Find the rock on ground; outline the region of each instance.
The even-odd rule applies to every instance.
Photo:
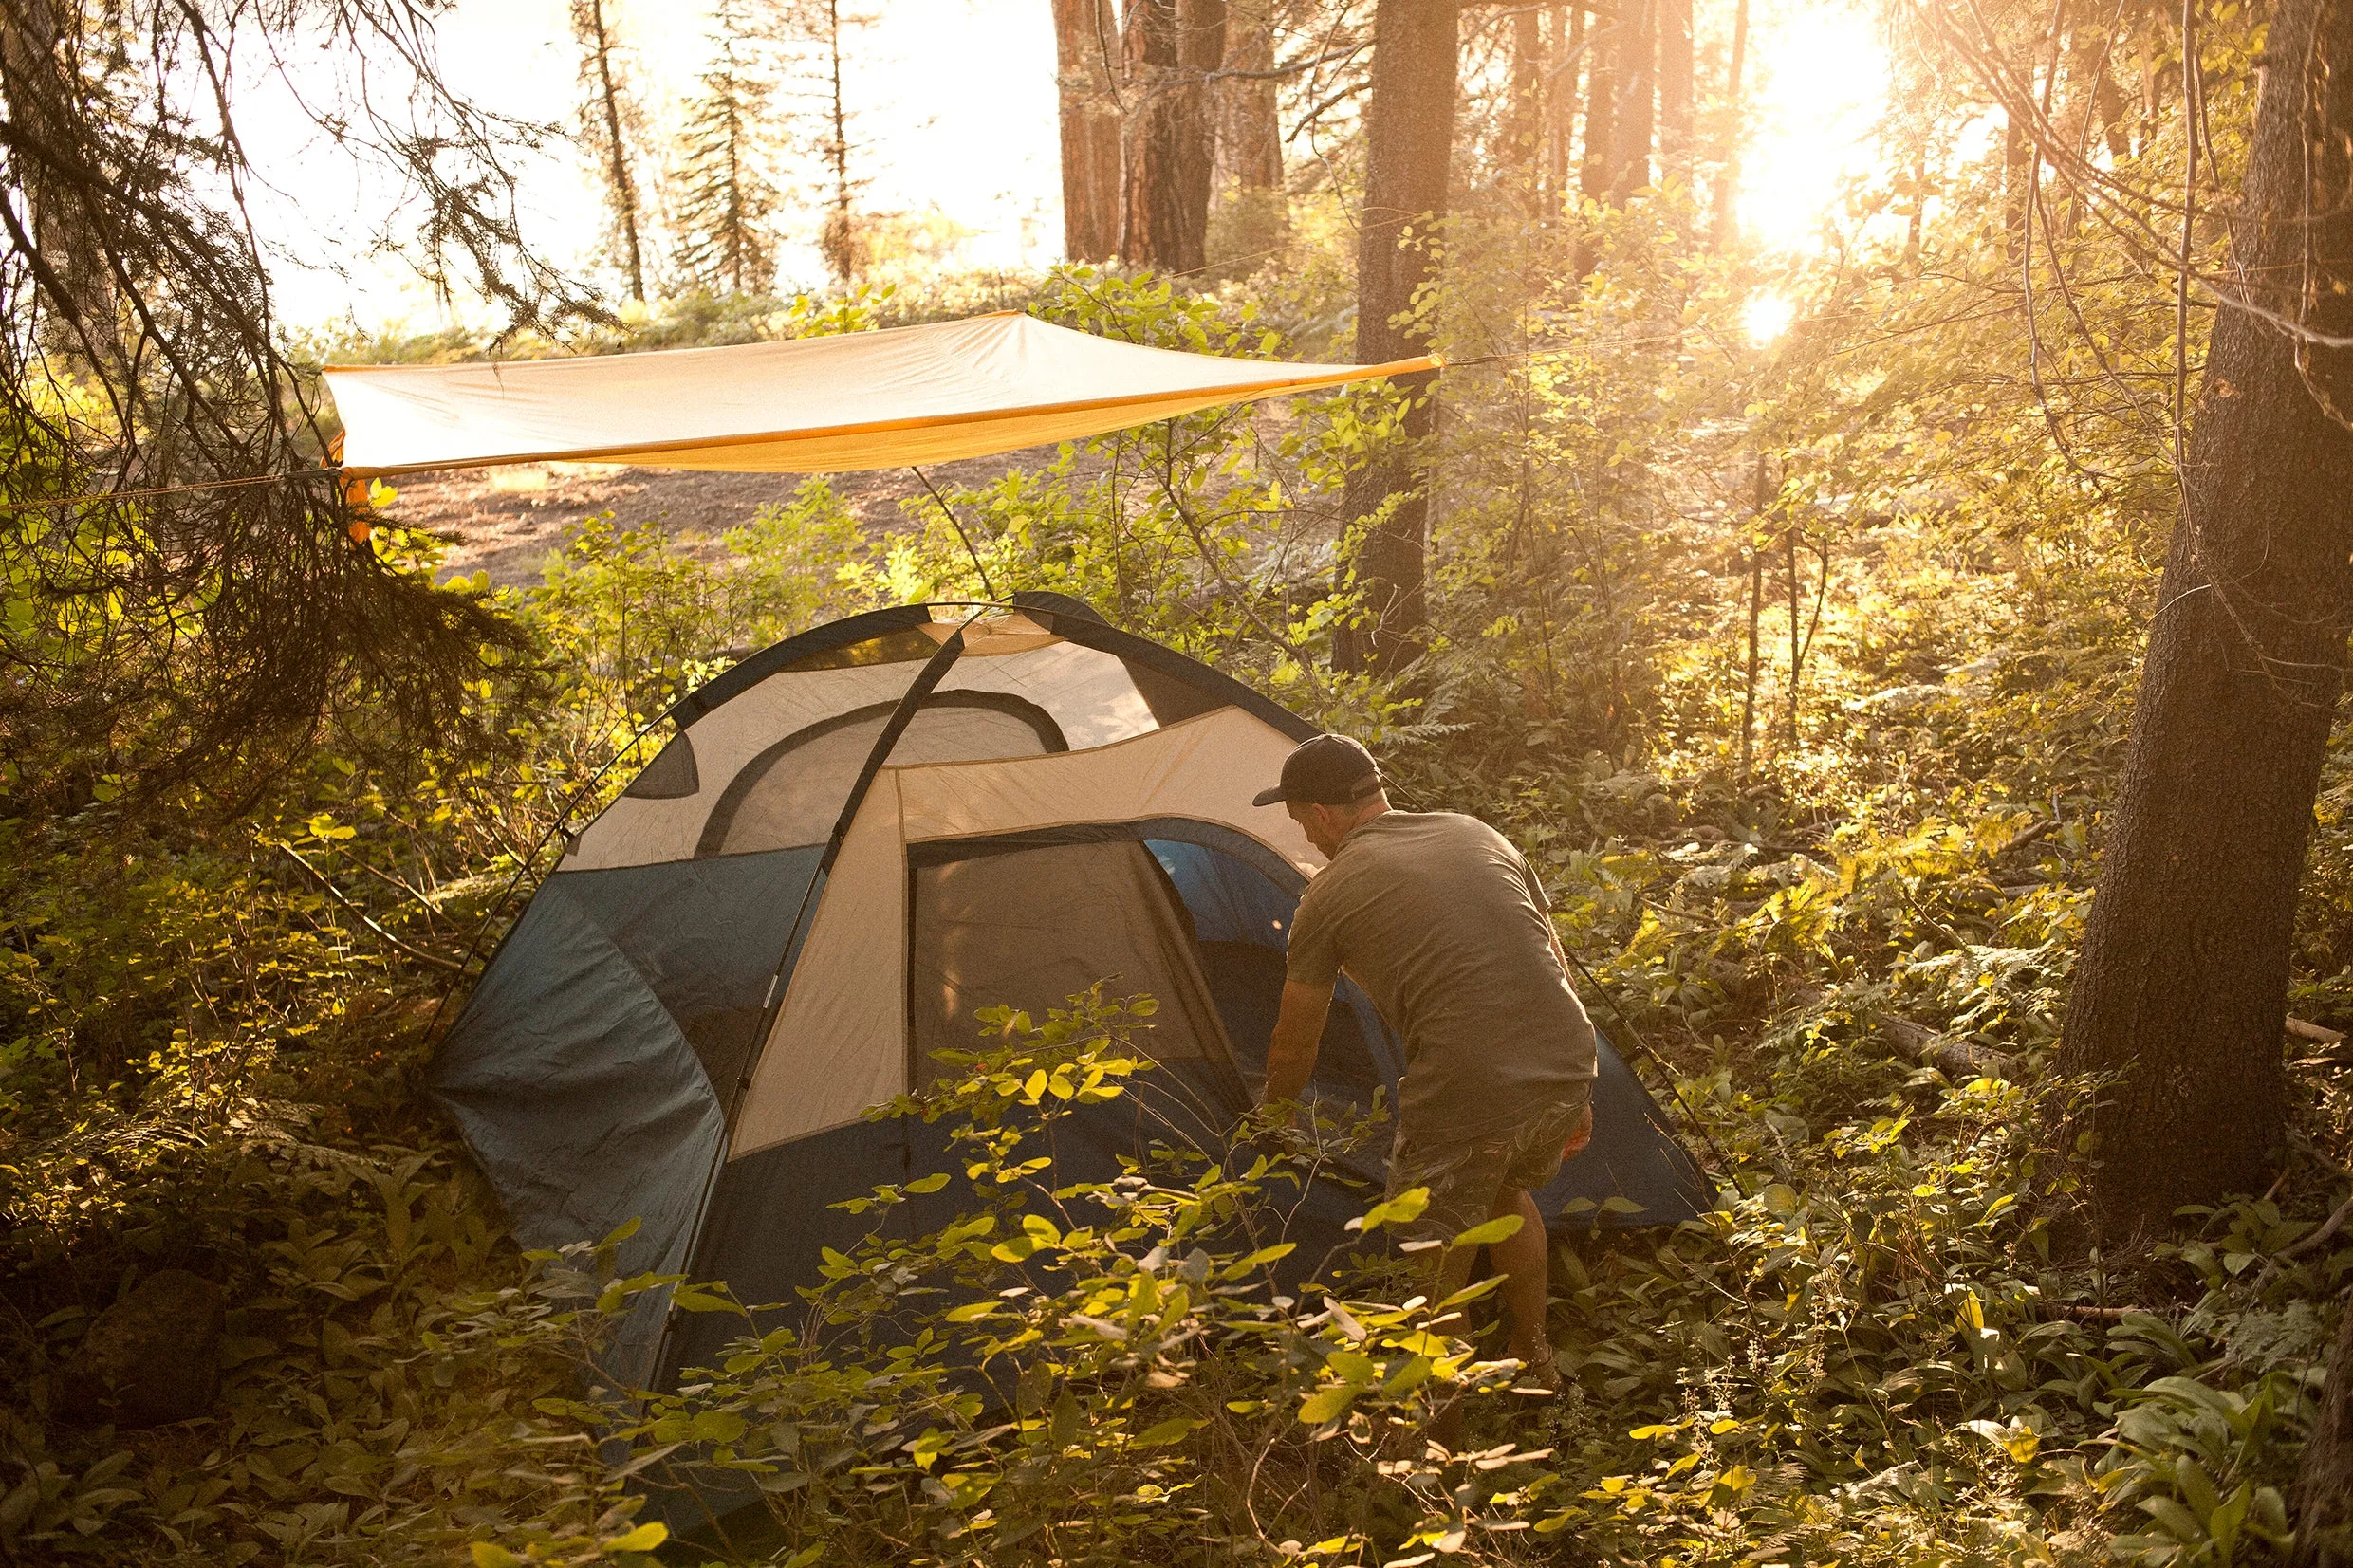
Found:
[[[226,1305],[221,1287],[187,1270],[166,1269],[148,1276],[91,1324],[58,1390],[58,1413],[93,1424],[106,1420],[126,1428],[151,1427],[195,1418],[211,1409],[219,1388],[218,1356]]]

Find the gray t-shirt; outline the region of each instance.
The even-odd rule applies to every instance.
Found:
[[[1520,853],[1490,826],[1467,815],[1390,811],[1351,830],[1327,866],[1311,879],[1298,907],[1288,945],[1288,976],[1292,982],[1328,987],[1344,968],[1403,1041],[1408,1066],[1399,1092],[1399,1127],[1417,1144],[1441,1143],[1487,1135],[1541,1114],[1596,1076],[1595,1032],[1551,948],[1547,905],[1539,882]]]

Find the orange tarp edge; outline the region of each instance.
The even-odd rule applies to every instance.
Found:
[[[536,461],[571,461],[720,470],[820,473],[951,461],[1072,439],[1209,408],[1437,368],[1428,357],[1370,365],[1251,360],[1143,347],[1060,328],[1026,316],[1000,314],[959,322],[729,348],[447,366],[329,366],[325,374],[345,425],[345,473],[358,478]]]

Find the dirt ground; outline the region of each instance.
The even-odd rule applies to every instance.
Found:
[[[398,494],[385,515],[401,526],[422,527],[455,542],[445,563],[450,573],[470,575],[486,569],[493,585],[518,585],[540,581],[545,563],[589,516],[610,510],[623,524],[659,523],[669,533],[708,539],[714,553],[721,533],[750,521],[761,506],[787,499],[802,481],[801,475],[702,472],[557,462],[409,475],[394,484]],[[925,494],[914,472],[903,469],[833,475],[837,489],[867,527],[887,534],[906,526],[900,501]],[[988,482],[1015,468],[1052,460],[1048,449],[942,464],[926,470],[942,490]]]

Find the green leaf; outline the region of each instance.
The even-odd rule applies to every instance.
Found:
[[[1346,1411],[1361,1391],[1358,1387],[1343,1384],[1325,1388],[1309,1396],[1303,1404],[1298,1418],[1302,1425],[1320,1426],[1336,1418]]]
[[[1186,1418],[1171,1418],[1156,1424],[1136,1437],[1132,1446],[1139,1448],[1148,1448],[1164,1446],[1180,1441],[1192,1431],[1206,1423],[1200,1420]]]
[[[747,1423],[742,1416],[727,1411],[705,1411],[694,1416],[691,1430],[693,1441],[725,1444],[733,1442],[747,1430]]]
[[[1516,1235],[1524,1225],[1524,1218],[1516,1213],[1493,1218],[1458,1234],[1454,1240],[1456,1246],[1484,1246],[1507,1240]]]
[[[1431,1192],[1424,1187],[1417,1187],[1375,1206],[1361,1219],[1348,1222],[1348,1228],[1357,1228],[1368,1234],[1385,1225],[1409,1223],[1420,1216],[1428,1207]]]
[[[673,1291],[672,1304],[681,1310],[695,1313],[741,1311],[736,1303],[727,1298],[699,1289],[681,1285]]]
[[[2208,1538],[2204,1523],[2180,1502],[2171,1497],[2154,1497],[2141,1500],[2140,1506],[2153,1517],[2178,1541],[2193,1545],[2202,1542]]]
[[[947,1184],[949,1177],[946,1172],[937,1172],[907,1183],[902,1190],[912,1193],[928,1193],[937,1191]]]
[[[668,1539],[667,1525],[659,1522],[649,1522],[636,1527],[624,1535],[603,1543],[604,1553],[630,1552],[643,1553],[653,1551]]]
[[[476,1568],[524,1568],[525,1559],[504,1547],[491,1542],[477,1541],[470,1544],[471,1554]]]

